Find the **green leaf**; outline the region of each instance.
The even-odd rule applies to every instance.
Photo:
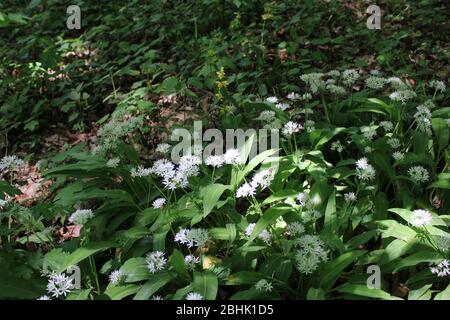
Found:
[[[234,241],[236,237],[237,233],[236,226],[233,224],[226,224],[226,228],[213,228],[209,229],[209,232],[212,238],[217,240]]]
[[[434,298],[434,300],[450,300],[450,285],[448,285],[445,289],[437,294],[436,295]]]
[[[337,233],[338,231],[338,225],[336,209],[336,192],[334,189],[333,191],[329,197],[325,211],[325,217],[324,221],[325,225],[325,229],[329,229],[332,233]]]
[[[203,201],[203,217],[205,218],[212,210],[216,205],[224,191],[230,189],[230,185],[216,184],[212,184],[202,189],[201,194]]]
[[[283,206],[275,206],[277,207],[272,207],[265,211],[263,215],[261,216],[257,222],[249,239],[243,246],[247,246],[251,244],[252,242],[260,233],[262,231],[275,222],[277,218],[290,211],[292,209],[291,208]]]
[[[183,254],[177,249],[174,249],[173,253],[172,254],[169,259],[171,265],[175,271],[186,276],[189,276],[189,273],[186,267]]]
[[[438,145],[438,149],[439,151],[444,149],[449,143],[449,134],[450,136],[449,127],[447,122],[448,121],[440,118],[433,118],[432,121],[432,126],[435,133],[435,138],[437,141]]]
[[[94,254],[98,252],[103,251],[112,247],[115,247],[115,243],[106,241],[102,242],[96,242],[87,244],[77,249],[67,257],[64,261],[63,265],[59,267],[58,272],[62,272],[71,266],[75,265],[81,261]]]
[[[323,290],[319,288],[319,289],[314,288],[310,288],[307,293],[307,295],[306,299],[309,300],[325,300],[325,294]]]
[[[136,282],[149,279],[152,276],[148,269],[145,258],[141,257],[137,258],[132,258],[128,260],[121,266],[120,271],[124,276],[124,281],[128,283]]]
[[[208,271],[200,273],[198,272],[194,273],[193,285],[196,291],[196,292],[200,293],[205,300],[215,300],[216,298],[218,287],[218,280],[216,275],[211,272]]]
[[[134,284],[129,284],[131,285],[119,286],[115,286],[109,287],[103,292],[113,300],[120,300],[126,297],[134,294],[139,291],[140,287],[138,285]]]
[[[92,289],[84,289],[82,290],[75,290],[70,293],[67,297],[66,300],[87,300]]]
[[[341,255],[332,261],[328,262],[324,267],[320,277],[321,281],[320,282],[320,288],[327,292],[331,289],[345,268],[349,266],[350,264],[368,251],[356,250],[354,251],[347,252]]]
[[[380,289],[372,288],[367,287],[366,285],[354,284],[346,284],[342,286],[335,289],[335,291],[342,293],[347,293],[359,296],[361,296],[369,298],[374,298],[388,300],[403,300],[399,298],[392,296],[388,293]]]
[[[144,284],[134,297],[133,299],[136,300],[147,300],[155,293],[161,288],[168,283],[177,276],[171,273],[156,273],[158,274],[153,274],[150,279]]]

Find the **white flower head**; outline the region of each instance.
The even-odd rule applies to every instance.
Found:
[[[211,166],[217,168],[221,167],[225,162],[225,160],[223,156],[221,155],[212,155],[207,158],[206,157],[205,163],[206,165]]]
[[[159,198],[155,200],[154,200],[152,204],[152,207],[156,209],[161,208],[165,205],[166,201],[166,199],[164,198]]]
[[[433,80],[428,83],[429,87],[433,88],[437,91],[444,92],[446,91],[446,86],[444,82],[439,80]]]
[[[125,276],[120,270],[115,270],[110,273],[108,278],[110,283],[115,286],[116,285],[120,284],[123,280]]]
[[[10,156],[7,156],[3,157],[0,161],[0,171],[2,171],[6,169],[9,170],[13,170],[25,165],[25,162],[21,159],[18,157],[14,155]]]
[[[324,244],[322,240],[317,236],[313,235],[305,235],[295,240],[295,245],[300,247],[295,256],[296,266],[299,271],[304,274],[311,274],[316,270],[320,263],[328,260],[328,251],[324,249]]]
[[[184,262],[188,269],[192,271],[195,270],[196,266],[196,265],[200,263],[200,259],[199,258],[194,256],[194,255],[191,254],[186,256],[185,255]]]
[[[53,300],[51,298],[46,295],[44,295],[40,297],[35,300]]]
[[[65,296],[69,293],[70,293],[72,289],[74,289],[73,279],[67,276],[63,273],[53,273],[49,275],[49,277],[47,285],[47,292],[52,295],[52,296],[57,298],[61,296]]]
[[[203,296],[200,294],[196,292],[191,292],[187,294],[186,299],[187,300],[203,300]]]
[[[132,168],[130,171],[130,173],[133,178],[140,177],[145,177],[151,175],[152,171],[152,169],[150,168],[146,168],[142,166],[137,166],[139,167]]]
[[[417,209],[412,212],[410,224],[416,227],[423,227],[428,225],[431,223],[432,217],[429,211],[421,209]]]
[[[401,151],[397,151],[393,153],[392,156],[394,160],[399,161],[403,160],[405,156],[404,153],[400,152]]]
[[[164,256],[164,253],[160,251],[157,251],[147,254],[146,259],[147,267],[151,273],[155,273],[158,271],[164,270],[167,261]]]
[[[268,280],[262,279],[255,284],[255,288],[259,291],[271,292],[273,288],[273,287],[272,283],[267,281]]]
[[[302,235],[305,231],[305,229],[303,224],[299,222],[293,222],[287,225],[287,230],[291,237],[296,237]]]
[[[107,161],[106,166],[110,168],[114,168],[118,167],[118,166],[120,163],[120,158],[112,158]]]
[[[303,129],[303,126],[300,124],[292,121],[288,121],[284,126],[282,130],[283,135],[288,138],[295,134],[296,133],[301,132],[299,131]]]
[[[293,92],[292,92],[287,95],[287,99],[291,100],[292,101],[298,100],[301,99],[301,95],[297,93]]]
[[[408,174],[411,179],[416,183],[421,183],[426,182],[429,178],[429,174],[427,170],[424,167],[420,166],[413,166],[408,170]]]
[[[164,154],[168,153],[171,147],[169,144],[165,143],[160,143],[162,144],[158,144],[155,150],[160,153]]]
[[[209,240],[209,235],[207,230],[206,229],[198,228],[194,228],[192,229],[181,229],[175,236],[175,242],[180,242],[178,243],[185,244],[188,248],[195,247],[204,247]]]
[[[429,268],[431,272],[439,277],[443,277],[450,276],[450,262],[447,260],[442,260],[437,266]]]
[[[253,196],[257,193],[256,192],[257,185],[256,185],[249,183],[244,183],[241,187],[240,186],[236,192],[236,198],[241,198]]]
[[[70,223],[77,225],[83,225],[95,215],[91,209],[79,209],[72,213],[71,215],[68,220],[69,220]]]
[[[355,193],[351,192],[344,194],[344,198],[346,202],[351,202],[356,201],[356,197]]]
[[[382,126],[384,130],[388,132],[393,130],[394,127],[392,122],[390,121],[381,121],[380,124],[381,128]]]
[[[350,70],[345,70],[342,74],[343,82],[346,86],[350,87],[358,80],[360,76],[358,72],[354,69],[348,69]]]
[[[239,150],[235,149],[228,149],[223,156],[224,160],[226,164],[234,164],[232,165],[238,164],[242,164],[243,162],[241,158],[241,154],[240,154]]]

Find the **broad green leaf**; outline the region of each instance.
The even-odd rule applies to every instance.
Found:
[[[58,272],[61,272],[65,270],[69,267],[75,265],[81,261],[98,252],[103,251],[116,246],[116,244],[112,242],[106,241],[101,242],[95,242],[87,244],[77,249],[68,256],[64,261],[63,265],[59,267]]]
[[[277,218],[290,211],[290,207],[279,206],[277,207],[272,207],[265,211],[262,216],[261,216],[257,222],[249,239],[249,240],[243,245],[246,246],[250,245],[255,238],[265,229],[276,221]]]
[[[140,287],[138,285],[134,284],[128,284],[130,285],[120,286],[116,286],[108,287],[105,291],[104,293],[112,299],[110,300],[120,300],[126,297],[134,294],[139,291]]]
[[[120,271],[124,276],[124,282],[131,283],[149,279],[152,276],[148,269],[145,258],[141,257],[137,258],[132,258],[128,260],[121,266]]]
[[[166,272],[162,273],[159,273],[153,274],[149,280],[143,285],[134,297],[133,299],[136,300],[147,300],[155,293],[161,288],[168,283],[177,276],[174,275],[174,274]]]
[[[450,285],[448,285],[445,289],[437,294],[436,295],[434,298],[434,300],[450,300]]]
[[[217,277],[214,273],[207,271],[200,273],[198,272],[194,273],[193,285],[197,292],[201,294],[204,300],[215,300],[216,298],[218,287],[218,281]]]
[[[206,187],[201,191],[203,202],[203,218],[205,218],[213,209],[216,205],[224,191],[230,189],[230,186],[221,184],[211,184]]]
[[[355,284],[346,284],[344,285],[339,287],[334,290],[341,293],[347,293],[368,298],[372,298],[388,300],[403,300],[399,298],[392,296],[388,293],[380,289],[372,288],[367,287],[367,285]]]
[[[349,266],[353,262],[361,256],[365,254],[368,251],[359,250],[347,252],[341,255],[332,261],[326,263],[321,273],[320,279],[320,288],[327,292],[331,289],[345,268]]]

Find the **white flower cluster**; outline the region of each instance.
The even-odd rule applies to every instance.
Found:
[[[355,193],[351,192],[344,194],[344,198],[346,202],[351,202],[356,201],[357,198],[356,197]]]
[[[188,178],[199,174],[199,165],[202,163],[199,157],[192,155],[186,155],[181,157],[177,168],[170,160],[162,159],[156,161],[151,168],[144,168],[138,167],[137,176],[147,176],[152,174],[158,177],[162,178],[162,182],[165,188],[169,190],[174,190],[178,188],[185,188],[189,186]]]
[[[158,144],[155,150],[155,151],[160,153],[165,154],[170,150],[171,146],[169,144],[165,143],[160,143],[162,144]]]
[[[160,251],[157,251],[147,254],[146,259],[147,267],[151,273],[155,273],[158,271],[164,270],[165,266],[167,262],[166,258],[164,257],[164,253]]]
[[[195,270],[196,266],[196,265],[200,263],[200,259],[199,258],[194,256],[195,255],[190,254],[190,255],[185,256],[184,261],[185,264],[190,271],[191,271]]]
[[[405,90],[410,88],[408,85],[403,82],[400,78],[396,77],[390,77],[385,81],[388,83],[395,89],[398,90]]]
[[[346,93],[345,87],[344,89],[343,87],[333,84],[334,83],[329,83],[326,85],[326,89],[332,94],[339,95],[345,95]]]
[[[112,158],[107,161],[106,166],[110,168],[117,168],[120,163],[120,158]]]
[[[365,83],[368,88],[376,90],[383,89],[383,88],[387,81],[385,78],[374,76],[369,76],[365,81]]]
[[[164,198],[159,198],[155,200],[154,200],[152,204],[152,206],[154,209],[158,209],[163,207],[165,205],[166,201],[166,199]]]
[[[392,156],[394,160],[399,161],[403,160],[405,156],[403,152],[397,151],[393,153]]]
[[[198,228],[194,228],[192,229],[181,229],[175,236],[175,242],[182,243],[180,244],[185,244],[188,248],[197,247],[203,247],[209,240],[209,235],[207,230],[206,229]]]
[[[414,118],[417,124],[417,128],[419,131],[427,133],[429,136],[433,133],[431,129],[432,125],[431,121],[432,115],[430,109],[424,104],[418,106],[414,115]]]
[[[274,169],[270,168],[270,169],[263,170],[255,174],[250,182],[244,183],[236,192],[236,198],[241,198],[253,196],[256,194],[256,190],[259,186],[262,190],[269,186],[273,178],[274,174]]]
[[[200,294],[196,292],[191,292],[187,294],[186,299],[187,300],[203,300],[203,296]]]
[[[0,171],[2,171],[6,169],[8,170],[12,170],[20,167],[24,165],[25,163],[23,160],[18,157],[14,155],[10,156],[7,156],[3,157],[0,161]]]
[[[410,220],[411,225],[415,226],[416,227],[422,227],[426,226],[430,224],[432,220],[432,216],[428,210],[421,209],[417,209],[413,211],[411,215]]]
[[[301,95],[297,93],[293,92],[289,93],[286,97],[288,99],[292,101],[295,101],[301,99]]]
[[[353,69],[348,69],[350,70],[345,70],[342,74],[343,82],[346,86],[350,87],[358,80],[360,76],[357,70]]]
[[[291,237],[297,237],[301,235],[305,232],[305,229],[303,224],[299,222],[294,222],[287,224],[286,228],[287,230],[287,231]]]
[[[391,148],[396,149],[400,147],[401,145],[400,140],[396,138],[388,138],[387,141],[387,143]]]
[[[1,199],[0,200],[0,209],[2,209],[8,205],[9,201]]]
[[[274,104],[278,103],[278,98],[273,96],[271,97],[269,97],[265,100],[268,102]]]
[[[321,78],[325,75],[322,73],[312,73],[308,74],[304,74],[299,78],[308,85],[310,90],[313,94],[315,94],[320,90],[325,88],[325,81]]]
[[[290,105],[287,103],[278,103],[274,106],[277,108],[283,111],[284,111],[290,108]]]
[[[72,289],[74,289],[73,279],[67,276],[63,273],[53,273],[49,275],[49,277],[47,285],[47,292],[52,295],[52,296],[57,298],[60,296],[65,296],[69,293],[70,293]]]
[[[414,166],[408,169],[408,174],[411,179],[416,183],[423,183],[429,180],[429,174],[427,170],[424,167],[420,166]]]
[[[115,270],[110,273],[108,279],[109,277],[109,283],[110,281],[111,285],[115,285],[113,286],[120,284],[123,280],[125,275],[119,270]]]
[[[264,229],[259,233],[257,237],[268,245],[272,244],[271,243],[271,235],[268,231]],[[247,227],[245,231],[245,235],[248,237],[250,237],[251,236],[256,225],[256,223],[250,223]]]
[[[142,126],[144,120],[140,117],[132,117],[122,121],[121,117],[125,119],[124,111],[120,110],[113,115],[113,119],[111,120],[101,128],[98,133],[99,139],[99,144],[94,151],[94,153],[103,155],[109,153],[107,152],[116,149],[122,140],[126,136],[137,128]]]
[[[398,101],[404,103],[406,103],[406,101],[416,97],[417,96],[415,92],[411,90],[407,89],[405,90],[399,90],[394,92],[389,95],[389,98],[394,101]]]
[[[295,259],[297,268],[301,273],[305,274],[309,274],[313,273],[321,262],[326,262],[328,259],[328,251],[325,250],[323,241],[316,235],[305,235],[295,240],[295,245],[300,249],[296,252]]]
[[[373,140],[377,133],[376,131],[377,127],[375,126],[364,126],[360,128],[361,132],[363,135],[365,139],[369,140]]]
[[[315,130],[316,130],[315,127],[315,122],[312,120],[309,120],[305,121],[305,127],[307,132],[309,133]]]
[[[260,291],[271,292],[273,288],[273,287],[272,283],[267,281],[268,280],[262,279],[255,284],[255,286],[256,290]]]
[[[264,121],[270,121],[274,120],[275,116],[276,115],[274,111],[269,110],[265,110],[260,113],[260,119]]]
[[[384,130],[388,132],[392,131],[394,127],[392,122],[390,121],[381,121],[380,124],[381,128],[382,126]]]
[[[437,266],[433,267],[430,268],[431,273],[436,275],[439,277],[443,277],[450,276],[450,262],[447,260],[442,260]]]
[[[301,132],[299,131],[303,129],[303,126],[300,124],[292,121],[288,121],[284,126],[282,130],[282,134],[286,137],[289,138],[296,133]]]
[[[91,209],[79,209],[72,213],[71,215],[68,220],[69,220],[70,223],[77,225],[83,225],[95,215]]]
[[[332,151],[336,151],[340,153],[344,150],[344,147],[340,141],[338,140],[339,141],[334,141],[331,145],[331,149]]]
[[[437,91],[443,92],[442,93],[446,91],[446,86],[444,82],[439,80],[433,80],[428,83],[429,87],[433,88]]]
[[[314,209],[314,207],[316,204],[314,200],[309,197],[309,194],[302,192],[297,195],[296,200],[299,204],[300,206],[304,208],[304,210],[302,210],[302,219],[304,223],[313,222],[321,218],[322,217],[322,213]]]
[[[223,156],[217,155],[212,155],[207,158],[206,157],[205,163],[206,165],[217,168],[221,167],[224,163],[225,161]]]
[[[367,158],[362,158],[356,161],[356,174],[359,179],[366,181],[373,180],[375,177],[376,172],[373,166],[369,164]]]

